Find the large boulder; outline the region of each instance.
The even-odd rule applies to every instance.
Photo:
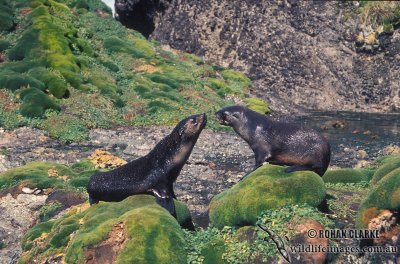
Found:
[[[59,219],[45,222],[37,225],[28,232],[23,241],[24,252],[19,263],[31,263],[35,262],[42,263],[56,260],[69,263],[187,263],[187,256],[185,250],[184,233],[176,219],[156,203],[155,198],[149,195],[138,195],[129,197],[121,202],[109,203],[102,202],[90,207],[86,204],[75,208]],[[186,206],[179,202],[175,202],[177,209],[178,219],[182,218],[181,212],[187,212],[187,209],[181,209]]]
[[[370,178],[368,174],[369,171],[361,169],[342,168],[344,169],[329,170],[324,174],[322,178],[325,183],[351,183],[366,182],[370,180]]]
[[[284,167],[272,165],[264,165],[249,175],[242,181],[231,188],[214,197],[211,202],[209,208],[210,220],[211,224],[219,228],[226,226],[238,226],[255,224],[262,212],[268,209],[278,208],[285,205],[302,204],[306,203],[312,206],[317,206],[322,202],[326,195],[326,191],[324,183],[320,176],[310,171],[299,171],[291,173],[284,173]]]
[[[369,192],[367,198],[361,203],[357,218],[357,224],[359,228],[367,228],[369,223],[372,219],[376,217],[384,210],[399,211],[400,207],[400,169],[396,169],[389,173],[379,181],[376,184]]]
[[[371,183],[374,184],[378,183],[378,182],[388,174],[394,170],[400,168],[400,156],[396,157],[397,156],[393,156],[388,158],[387,158],[383,164],[377,169],[372,178]]]

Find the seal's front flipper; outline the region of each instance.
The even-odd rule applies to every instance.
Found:
[[[284,168],[284,172],[289,173],[297,171],[308,170],[312,170],[312,167],[309,165],[294,165],[289,167],[285,169]]]
[[[89,194],[89,201],[90,205],[96,204],[100,201],[96,199],[95,199],[91,196]]]
[[[160,197],[156,197],[156,200],[158,204],[169,211],[171,215],[175,217],[176,219],[176,212],[173,198],[171,197],[162,198]]]
[[[172,194],[169,194],[167,190],[163,188],[159,188],[161,189],[152,189],[150,190],[154,195],[156,199],[156,201],[159,205],[168,210],[171,214],[173,216],[176,218],[176,212],[174,202],[172,196]]]

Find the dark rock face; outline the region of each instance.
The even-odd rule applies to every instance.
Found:
[[[174,48],[204,56],[206,60],[243,71],[253,80],[253,89],[252,93],[270,102],[275,110],[283,112],[292,112],[302,109],[378,111],[388,112],[400,110],[400,32],[397,28],[377,53],[356,52],[356,38],[361,29],[361,20],[358,16],[354,2],[345,3],[329,1],[262,1],[246,0],[233,2],[228,0],[181,0],[172,2],[150,37]]]
[[[147,37],[153,32],[160,16],[165,10],[168,7],[171,0],[115,0],[115,10],[117,15],[117,19],[124,25],[129,28],[135,29]]]

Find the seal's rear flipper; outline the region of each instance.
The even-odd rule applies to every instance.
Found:
[[[175,217],[176,219],[176,212],[174,202],[172,197],[163,198],[161,197],[157,197],[156,195],[156,202],[161,206],[169,211],[171,215]]]
[[[294,165],[284,169],[284,172],[289,173],[297,171],[308,170],[312,170],[312,167],[309,165]]]

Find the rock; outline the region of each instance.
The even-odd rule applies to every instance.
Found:
[[[152,33],[156,25],[159,21],[162,14],[167,8],[172,0],[115,0],[115,6],[116,18],[123,24],[129,28],[135,29],[147,37]]]
[[[377,169],[372,178],[371,182],[372,184],[376,184],[378,182],[387,175],[391,172],[395,170],[400,168],[400,156],[399,158],[395,158],[391,160],[388,161]]]
[[[325,186],[320,176],[310,171],[299,171],[291,173],[287,173],[283,172],[284,167],[267,164],[261,167],[231,188],[219,194],[212,199],[209,208],[210,223],[219,228],[226,226],[239,226],[251,224],[255,224],[259,215],[266,209],[271,209],[286,205],[307,203],[312,206],[316,206],[320,204],[325,197]]]
[[[296,234],[290,241],[290,244],[295,245],[304,245],[304,247],[316,247],[320,246],[326,248],[329,243],[329,238],[321,238],[318,236],[311,238],[308,234],[309,230],[316,230],[317,234],[325,229],[323,225],[316,221],[311,219],[307,219],[302,222],[294,227]],[[321,264],[326,263],[327,257],[327,252],[311,252],[295,253],[291,252],[291,263],[306,263]]]
[[[54,252],[62,252],[60,262],[73,263],[113,263],[117,262],[132,263],[187,263],[187,257],[185,249],[184,234],[178,222],[163,208],[156,203],[154,197],[149,195],[134,195],[120,202],[110,203],[101,202],[83,211],[73,207],[70,212],[59,219],[38,224],[28,232],[23,241],[25,251],[20,259],[21,263],[41,262],[56,257]],[[176,201],[178,218],[184,204]],[[45,237],[38,241],[45,233]]]
[[[381,214],[383,210],[389,210],[394,212],[398,212],[400,208],[400,169],[397,169],[388,174],[376,183],[374,187],[370,190],[365,200],[361,204],[358,212],[357,219],[357,227],[362,229],[367,228],[371,220]]]
[[[392,144],[388,146],[383,149],[382,152],[383,155],[387,155],[400,154],[400,147],[396,145]]]
[[[365,160],[362,160],[358,161],[356,165],[355,164],[354,168],[364,168],[369,166],[370,164],[370,162]]]
[[[368,153],[364,150],[357,150],[357,158],[362,159],[366,158],[368,155]]]
[[[176,49],[203,56],[206,62],[212,62],[239,70],[247,74],[253,82],[252,93],[268,101],[273,110],[285,112],[297,112],[305,109],[355,110],[357,104],[360,111],[393,111],[398,104],[395,100],[398,96],[396,83],[400,76],[400,71],[388,75],[388,70],[398,66],[395,57],[399,52],[399,38],[394,37],[398,30],[391,36],[387,36],[390,43],[380,52],[381,36],[365,32],[356,43],[356,39],[363,27],[363,15],[357,15],[358,9],[350,2],[316,1],[299,1],[294,5],[284,1],[241,1],[233,3],[228,0],[211,0],[206,2],[199,0],[172,1],[167,10],[159,17],[159,21],[150,37]],[[366,58],[364,53],[355,52],[365,46],[365,52],[374,53],[379,50],[378,54]],[[369,45],[365,44],[367,38]]]
[[[14,198],[9,194],[0,198],[0,242],[5,243],[5,248],[0,249],[0,263],[16,263],[17,260],[22,251],[21,244],[21,239],[28,229],[34,225],[38,218],[38,214],[37,210],[45,203],[47,196],[43,195],[38,196],[31,194],[19,194]]]
[[[126,161],[120,158],[113,155],[109,152],[97,149],[87,158],[95,165],[96,168],[109,168],[109,167],[113,168],[118,167],[127,163]]]
[[[325,124],[320,127],[323,129],[327,129],[332,128],[343,129],[348,126],[348,123],[344,120],[331,120],[326,122],[325,123]]]
[[[342,169],[330,170],[326,171],[322,178],[325,183],[352,183],[365,182],[369,181],[369,177],[360,170],[345,168],[346,169]]]
[[[58,212],[59,212],[75,205],[81,204],[87,201],[87,199],[82,193],[68,190],[56,190],[51,193],[50,194],[46,200],[46,204],[53,202],[57,202],[61,204],[62,205],[58,210]],[[54,212],[55,215],[57,212]]]
[[[28,194],[32,194],[35,190],[36,189],[32,189],[27,187],[23,187],[22,190],[22,192]]]

